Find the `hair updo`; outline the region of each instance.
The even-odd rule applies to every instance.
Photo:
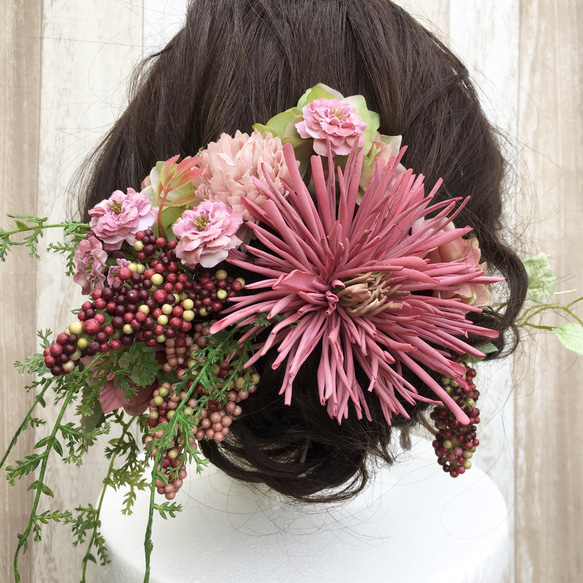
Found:
[[[516,347],[513,323],[525,297],[526,277],[522,264],[501,237],[502,187],[504,164],[495,132],[484,115],[465,67],[445,46],[403,10],[387,0],[191,0],[185,26],[161,52],[145,61],[134,80],[131,103],[93,156],[86,172],[82,208],[85,212],[120,186],[137,188],[156,162],[176,155],[192,155],[225,132],[233,135],[237,129],[249,133],[253,123],[263,122],[294,105],[306,89],[322,82],[347,96],[362,94],[370,109],[380,114],[382,135],[403,135],[403,143],[409,146],[402,163],[425,176],[430,187],[442,176],[444,180],[437,199],[472,196],[457,222],[472,226],[489,267],[506,277],[508,305],[503,315],[486,311],[473,317],[474,322],[500,331],[497,356]],[[261,380],[257,391],[242,403],[244,412],[233,424],[223,443],[203,440],[200,447],[209,460],[235,478],[264,483],[285,494],[303,500],[338,500],[357,494],[367,482],[367,459],[372,455],[390,463],[391,427],[386,424],[377,398],[365,391],[373,421],[359,420],[353,415],[338,424],[320,403],[315,379],[320,354],[315,350],[296,377],[291,407],[284,404],[279,392],[284,366],[272,371],[273,353],[258,363]],[[395,417],[392,425],[412,425],[428,405],[403,403],[412,418]],[[420,394],[430,396],[430,390],[410,374]],[[361,385],[369,384],[362,374]]]

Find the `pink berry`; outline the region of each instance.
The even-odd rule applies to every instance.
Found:
[[[121,267],[118,272],[118,277],[123,281],[130,279],[132,276],[132,271],[127,267]]]
[[[58,357],[62,354],[63,350],[63,346],[60,344],[56,343],[52,345],[51,345],[49,350],[51,355],[54,357]]]
[[[100,329],[101,325],[100,324],[97,320],[92,318],[83,322],[83,331],[87,334],[91,335],[95,335]]]

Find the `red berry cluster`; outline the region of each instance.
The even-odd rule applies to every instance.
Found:
[[[196,449],[196,440],[211,439],[220,443],[229,432],[233,419],[241,414],[242,410],[239,403],[256,390],[256,386],[259,381],[259,375],[252,370],[246,376],[238,376],[230,382],[227,402],[222,406],[217,399],[209,399],[206,409],[198,404],[201,397],[208,396],[209,392],[200,384],[196,384],[183,410],[185,415],[194,417],[194,424],[188,437],[191,446]],[[152,395],[149,408],[148,423],[152,429],[150,435],[146,437],[146,446],[163,436],[163,430],[157,429],[158,425],[171,421],[179,405],[188,396],[186,391],[176,392],[175,387],[168,383],[163,383]],[[164,454],[159,469],[167,478],[168,484],[158,478],[156,485],[158,492],[165,495],[168,500],[172,500],[182,485],[186,474],[183,457],[186,438],[179,431],[172,445]],[[209,333],[207,325],[195,332],[188,364],[195,366],[200,365],[197,356],[197,351],[204,343]],[[212,372],[216,382],[222,390],[221,379],[232,378],[238,374],[238,370],[232,370],[229,362],[225,361]],[[191,388],[193,381],[189,381],[187,388]],[[156,454],[155,443],[152,455]]]
[[[190,275],[183,270],[175,254],[176,241],[168,241],[162,237],[157,237],[149,230],[137,233],[134,248],[137,253],[137,261],[117,269],[117,274],[109,287],[93,291],[90,300],[84,303],[76,321],[70,325],[66,332],[59,335],[56,342],[44,351],[45,363],[54,375],[66,374],[74,369],[81,358],[129,346],[135,341],[143,342],[151,347],[173,340],[184,347],[193,327],[193,320],[207,317],[222,310],[229,298],[237,295],[244,288],[244,281],[229,276],[225,270],[218,270],[214,275],[207,271]]]
[[[437,430],[436,438],[432,443],[439,462],[445,472],[449,473],[452,477],[456,477],[471,468],[471,459],[479,443],[476,434],[476,426],[480,421],[479,410],[476,406],[479,394],[473,381],[476,375],[476,370],[466,366],[465,380],[468,388],[464,388],[456,382],[447,377],[442,377],[442,384],[447,392],[468,416],[471,424],[465,425],[456,420],[452,412],[446,406],[438,406],[432,411],[431,416],[435,423]]]
[[[175,439],[173,446],[165,451],[160,463],[158,470],[167,477],[168,483],[160,479],[155,480],[158,493],[163,494],[168,500],[172,500],[182,485],[187,473],[182,454],[185,445],[183,436],[179,433]],[[154,391],[150,403],[150,409],[148,417],[148,423],[152,429],[158,425],[171,420],[181,401],[186,398],[186,392],[176,393],[173,386],[168,383],[164,383]],[[161,430],[153,431],[145,439],[146,445],[162,437],[164,432]],[[192,414],[197,404],[190,399],[184,412]],[[194,449],[198,448],[194,438],[190,437],[190,444]],[[151,455],[156,456],[155,446]]]

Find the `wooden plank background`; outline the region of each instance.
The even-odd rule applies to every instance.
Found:
[[[583,218],[583,199],[576,190],[583,173],[581,63],[582,13],[576,0],[498,0],[486,3],[475,0],[402,0],[398,1],[442,37],[467,64],[481,90],[487,112],[510,139],[506,154],[515,170],[509,180],[508,222],[521,236],[513,242],[525,253],[546,250],[561,277],[561,289],[583,289],[580,261],[579,227]],[[124,107],[126,82],[134,63],[155,48],[160,48],[182,21],[186,0],[107,0],[97,3],[69,0],[54,2],[7,0],[6,17],[0,26],[0,138],[3,196],[0,201],[1,216],[8,212],[45,214],[60,220],[74,195],[67,190],[71,175]],[[583,412],[583,396],[580,390],[583,362],[560,349],[554,337],[537,335],[513,361],[480,372],[481,381],[488,385],[482,448],[478,462],[499,485],[515,518],[516,582],[573,582],[580,577],[583,541],[580,447],[583,438],[577,424]],[[0,288],[1,388],[4,398],[0,446],[5,446],[31,398],[22,394],[22,382],[14,376],[10,363],[32,352],[36,327],[59,330],[69,322],[68,310],[79,302],[77,292],[57,274],[63,271],[58,259],[45,257],[38,265],[26,261],[24,252],[1,267]],[[23,581],[65,582],[78,580],[81,552],[70,548],[71,536],[65,528],[49,528],[41,545],[33,545],[25,557]],[[0,483],[0,581],[12,580],[11,565],[16,533],[23,529],[30,495]],[[90,476],[100,475],[103,461],[94,454],[80,472],[66,467],[55,469],[48,479],[60,485],[52,509],[95,500],[100,486]],[[32,445],[28,437],[19,455]]]
[[[1,226],[5,226],[7,213],[36,214],[37,205],[36,196],[38,181],[38,156],[41,49],[41,16],[42,1],[32,1],[25,3],[14,2],[0,22],[0,141],[2,152],[0,159],[0,182],[3,194],[0,198]],[[0,428],[0,448],[2,456],[14,433],[32,402],[32,396],[24,393],[25,380],[17,376],[12,365],[16,360],[21,360],[35,349],[36,323],[35,319],[36,265],[27,259],[26,249],[20,249],[1,266],[0,287],[0,388],[3,404]],[[14,533],[21,532],[29,514],[32,497],[26,490],[32,479],[15,490],[1,477],[0,484],[0,580],[11,581],[10,569],[17,541]],[[15,452],[19,459],[31,450],[33,443],[31,435],[23,438]],[[32,581],[30,563],[22,568],[23,581]]]

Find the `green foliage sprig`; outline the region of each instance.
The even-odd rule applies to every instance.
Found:
[[[64,255],[67,262],[66,274],[71,275],[76,271],[73,259],[75,251],[80,240],[84,238],[90,230],[88,224],[80,222],[72,222],[52,224],[47,224],[48,217],[40,217],[23,215],[9,214],[8,217],[14,219],[13,229],[7,230],[0,228],[0,261],[5,261],[8,253],[13,246],[26,246],[29,250],[29,255],[34,258],[39,258],[38,245],[46,229],[62,229],[67,240],[67,243],[50,243],[47,248],[51,252]]]
[[[528,277],[527,301],[530,305],[525,308],[516,322],[517,327],[531,328],[553,332],[563,345],[568,349],[579,354],[583,354],[583,320],[574,313],[574,308],[582,301],[583,297],[579,297],[565,304],[559,301],[550,301],[557,296],[571,292],[557,292],[557,279],[545,253],[540,253],[523,261]],[[568,320],[560,326],[547,325],[541,321],[541,317],[551,312]],[[506,304],[502,304],[496,309],[503,309]]]

